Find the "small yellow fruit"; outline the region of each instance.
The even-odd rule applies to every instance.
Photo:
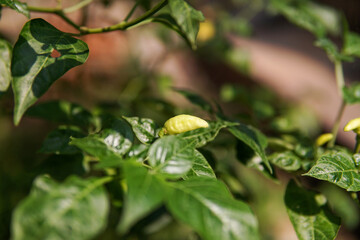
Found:
[[[163,128],[161,131],[161,135],[166,134],[172,135],[181,133],[193,130],[200,128],[205,128],[209,127],[209,124],[204,120],[200,118],[194,116],[182,114],[183,115],[178,115],[172,118],[168,119],[165,123]]]
[[[200,23],[199,31],[197,36],[197,40],[201,42],[205,42],[211,39],[215,36],[215,32],[216,32],[213,22],[209,20],[207,20],[205,21]]]
[[[344,130],[344,131],[348,132],[346,131],[353,131],[358,132],[358,131],[360,127],[360,118],[355,118],[357,119],[353,119],[351,120],[345,125]]]
[[[333,134],[329,133],[327,133],[320,135],[316,140],[316,146],[320,146],[324,144],[333,139]]]

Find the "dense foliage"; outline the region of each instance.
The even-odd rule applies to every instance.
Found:
[[[169,227],[163,218],[171,218],[186,226],[189,237],[213,240],[242,239],[262,239],[257,218],[244,193],[238,187],[242,183],[237,177],[235,165],[239,162],[248,168],[254,168],[272,181],[277,181],[277,171],[287,172],[291,178],[284,194],[284,202],[291,222],[299,239],[335,239],[341,225],[340,215],[345,223],[350,216],[341,204],[331,204],[314,186],[311,190],[306,183],[320,180],[334,186],[338,199],[353,202],[346,207],[358,210],[358,194],[360,190],[359,155],[360,136],[354,151],[335,145],[339,124],[335,123],[332,133],[315,139],[305,133],[275,104],[278,100],[254,89],[243,91],[237,86],[224,86],[221,91],[222,99],[233,103],[245,105],[256,119],[247,119],[235,114],[230,116],[224,112],[219,104],[193,92],[181,89],[172,89],[194,104],[210,125],[172,135],[158,136],[165,122],[143,116],[141,112],[131,116],[127,111],[111,111],[100,107],[94,110],[88,110],[77,104],[62,100],[44,102],[34,105],[53,83],[69,70],[86,62],[89,53],[88,44],[76,37],[91,34],[112,31],[122,31],[152,22],[163,24],[178,33],[192,49],[196,50],[196,39],[201,21],[205,20],[204,15],[184,0],[136,1],[134,8],[144,8],[142,15],[131,21],[133,9],[124,21],[112,26],[93,29],[78,25],[67,17],[67,13],[80,9],[92,1],[82,1],[68,8],[45,8],[29,6],[25,3],[15,0],[0,0],[1,7],[10,8],[28,17],[32,11],[56,14],[76,29],[78,33],[64,33],[42,19],[30,19],[24,26],[15,45],[11,46],[7,41],[0,39],[0,93],[9,92],[11,84],[14,100],[13,124],[18,125],[24,116],[42,118],[56,123],[58,127],[48,134],[39,152],[49,155],[48,162],[33,181],[29,195],[19,203],[12,213],[11,225],[12,239],[92,239],[105,233],[109,233],[126,238],[136,237],[145,239],[151,233],[150,226],[159,230]],[[335,67],[337,82],[343,101],[339,114],[339,119],[346,105],[360,103],[359,83],[346,87],[342,71],[342,62],[360,58],[360,36],[349,30],[345,19],[340,33],[340,16],[333,10],[326,9],[330,11],[336,24],[330,24],[320,13],[321,6],[310,1],[290,0],[271,0],[267,9],[282,15],[291,22],[313,33],[317,40],[315,44],[325,50]],[[166,100],[157,101],[164,107],[158,112],[169,118],[184,110],[175,109]],[[328,34],[339,34],[344,43],[339,50]],[[221,151],[230,151],[237,158],[236,162],[221,157]],[[359,135],[360,124],[355,124],[351,129]],[[224,50],[215,49],[218,45],[209,43],[215,52]],[[215,41],[226,41],[222,38]]]

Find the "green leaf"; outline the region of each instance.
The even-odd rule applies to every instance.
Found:
[[[246,144],[252,149],[261,157],[262,161],[266,166],[269,170],[271,174],[272,173],[272,169],[268,160],[265,153],[265,149],[267,146],[267,140],[265,136],[258,130],[253,127],[240,123],[238,126],[232,126],[228,128],[230,132],[231,133],[238,139]]]
[[[30,14],[28,9],[27,8],[27,4],[16,0],[0,0],[0,4],[3,4],[20,13],[24,15],[28,18],[30,18]]]
[[[166,136],[159,139],[152,144],[148,152],[149,164],[153,167],[153,171],[157,172],[169,178],[178,178],[183,176],[192,168],[194,160],[196,154],[194,149],[189,142],[176,136]]]
[[[360,191],[360,175],[359,170],[356,166],[352,156],[346,153],[342,152],[338,152],[338,153],[323,155],[310,170],[310,171],[303,175],[327,181],[347,190],[348,191]]]
[[[0,39],[0,95],[1,93],[1,92],[5,92],[8,88],[10,84],[11,80],[11,75],[10,66],[11,60],[12,48],[10,44],[6,41],[2,39]]]
[[[87,128],[94,120],[94,118],[90,112],[85,109],[81,106],[77,104],[66,101],[60,100],[52,100],[54,101],[43,102],[31,107],[25,115],[33,117],[42,118],[50,121],[57,122],[65,124],[74,125]]]
[[[19,124],[21,118],[26,110],[40,97],[44,94],[55,81],[69,70],[74,67],[84,63],[88,57],[89,51],[87,45],[82,41],[72,37],[66,33],[60,31],[42,19],[32,19],[24,25],[18,40],[14,46],[11,67],[13,82],[12,86],[13,88],[15,101],[14,118],[14,124]]]
[[[272,154],[269,158],[270,162],[282,169],[283,169],[287,171],[296,171],[301,168],[301,159],[292,152],[290,151],[285,152]]]
[[[170,12],[171,15],[179,26],[182,31],[186,36],[190,43],[192,48],[196,50],[196,37],[198,33],[199,29],[199,25],[200,21],[204,21],[204,17],[202,13],[200,11],[196,10],[192,7],[184,0],[169,0],[169,4]]]
[[[342,89],[343,93],[343,97],[346,103],[351,104],[360,103],[360,83],[353,83],[352,85],[348,86],[346,86]]]
[[[292,181],[290,181],[287,187],[285,195],[285,203],[289,217],[293,225],[299,240],[308,240],[319,239],[327,240],[335,238],[340,227],[340,218],[333,215],[327,205],[324,205],[323,196],[299,187]]]
[[[189,171],[186,175],[186,176],[183,177],[185,180],[194,177],[203,177],[216,178],[216,176],[213,170],[210,165],[207,161],[205,157],[197,150],[195,150],[194,160],[192,168]]]
[[[316,46],[322,48],[327,54],[329,59],[334,62],[339,61],[352,61],[352,58],[341,53],[340,52],[338,48],[330,39],[326,38],[319,38],[315,43]]]
[[[162,180],[155,175],[151,173],[139,163],[128,161],[126,161],[123,169],[125,178],[127,185],[127,191],[125,195],[124,205],[124,209],[117,229],[120,233],[124,234],[130,229],[132,225],[158,207],[159,207],[163,200],[165,193]]]
[[[354,32],[346,31],[344,37],[344,42],[343,53],[347,55],[356,57],[360,58],[360,36],[359,34]]]
[[[137,162],[138,161],[140,162],[144,161],[147,156],[148,151],[149,149],[149,145],[139,144],[137,145],[133,145],[129,152],[127,154],[128,157],[131,158],[135,158]]]
[[[170,194],[167,200],[167,206],[174,217],[190,226],[200,235],[202,239],[209,240],[230,240],[241,239],[254,240],[259,239],[257,225],[257,221],[250,208],[244,203],[233,198],[225,185],[216,179],[195,177],[181,182],[175,182],[170,185],[173,189]],[[190,208],[190,210],[185,210]]]
[[[59,128],[51,132],[44,141],[40,150],[40,152],[45,153],[66,154],[74,154],[79,152],[79,149],[77,147],[69,145],[70,139],[70,137],[81,138],[81,137],[85,137],[85,134],[81,132],[78,128],[74,127],[59,127]]]
[[[17,240],[26,239],[30,240],[45,239],[91,239],[104,230],[107,222],[107,217],[109,210],[109,204],[105,190],[102,185],[110,179],[108,178],[103,178],[81,179],[74,176],[70,177],[63,183],[59,184],[44,175],[36,179],[31,194],[18,205],[14,212],[12,222],[12,239]]]
[[[101,133],[97,134],[92,134],[86,137],[82,138],[71,138],[71,144],[78,147],[89,154],[99,158],[101,160],[122,159],[124,154],[126,154],[131,148],[133,139],[127,137],[123,135],[120,131],[113,129],[104,129]]]
[[[211,104],[202,97],[199,95],[187,90],[179,89],[173,89],[177,92],[181,94],[185,97],[192,103],[195,105],[199,106],[202,109],[210,113],[214,112],[213,111]]]
[[[156,125],[153,120],[147,118],[131,117],[123,117],[131,126],[136,136],[139,140],[141,142],[145,144],[149,144],[153,142],[156,137]]]
[[[218,134],[221,129],[227,127],[226,123],[222,121],[217,121],[215,122],[207,122],[209,123],[209,127],[205,128],[201,128],[194,130],[185,132],[177,135],[177,136],[182,138],[189,142],[193,146],[197,148],[199,148],[205,145],[209,142],[214,140]]]

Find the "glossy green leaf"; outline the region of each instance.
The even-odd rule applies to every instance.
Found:
[[[340,227],[340,218],[333,215],[327,205],[325,205],[323,199],[324,197],[313,192],[309,191],[297,186],[294,181],[290,181],[287,187],[285,195],[285,203],[289,217],[293,225],[299,240],[326,240],[335,239],[335,238]]]
[[[28,116],[45,119],[54,122],[72,125],[76,125],[80,127],[88,127],[92,123],[94,118],[90,112],[85,109],[81,106],[77,104],[62,100],[58,101],[56,100],[51,101],[43,102],[29,108],[26,114]]]
[[[203,177],[216,178],[216,176],[213,170],[210,165],[207,161],[205,157],[197,150],[195,150],[193,166],[192,167],[186,175],[186,176],[183,177],[185,180],[194,177]]]
[[[59,128],[51,132],[44,141],[40,150],[40,152],[45,153],[66,154],[74,154],[79,152],[79,150],[76,146],[69,145],[70,139],[70,137],[81,138],[81,137],[85,137],[85,134],[81,132],[78,128],[74,127],[59,127]]]
[[[149,145],[139,144],[137,145],[133,145],[129,152],[127,154],[128,157],[131,158],[135,158],[136,160],[141,162],[144,161],[147,156],[148,151],[149,149]]]
[[[182,31],[183,32],[184,32],[188,39],[193,49],[196,49],[196,37],[199,30],[199,23],[205,19],[203,15],[200,11],[196,10],[191,6],[184,0],[169,0],[169,4],[170,12],[171,15],[179,26]]]
[[[122,159],[125,154],[131,149],[133,140],[132,135],[127,135],[119,129],[105,129],[98,134],[92,134],[86,137],[82,138],[71,138],[71,144],[76,146],[88,153],[102,160],[118,159]]]
[[[346,31],[344,37],[344,45],[343,50],[344,54],[351,56],[354,56],[360,58],[360,36],[359,34],[354,32]]]
[[[166,136],[155,141],[151,146],[148,153],[148,160],[151,167],[153,167],[153,171],[157,172],[169,178],[178,178],[183,176],[192,168],[195,156],[196,155],[195,150],[188,141],[173,135],[174,136]]]
[[[303,175],[327,181],[347,190],[348,191],[360,191],[360,175],[359,170],[356,166],[354,161],[351,155],[343,152],[338,152],[338,153],[323,155],[310,170],[310,171]]]
[[[147,118],[131,117],[123,117],[131,126],[136,136],[139,140],[141,142],[145,144],[148,144],[153,142],[156,137],[156,125],[153,120]]]
[[[127,191],[125,195],[124,205],[124,209],[118,226],[118,231],[123,234],[127,232],[132,225],[158,207],[159,207],[163,200],[165,193],[163,183],[164,182],[155,175],[151,173],[143,166],[139,163],[128,161],[124,165],[123,169],[125,178],[127,185]]]
[[[27,8],[27,4],[23,2],[21,2],[17,0],[0,0],[0,4],[3,4],[20,13],[24,15],[28,18],[30,18],[30,14],[28,9]]]
[[[109,209],[109,204],[105,190],[102,185],[110,179],[102,178],[83,179],[73,176],[68,178],[65,182],[60,184],[55,182],[46,176],[41,176],[36,179],[31,194],[20,203],[15,210],[12,221],[12,239],[16,240],[25,239],[31,240],[44,239],[91,239],[104,230],[107,222],[107,217]]]
[[[270,162],[278,167],[287,171],[295,171],[301,168],[301,159],[292,152],[290,151],[286,151],[288,152],[276,153],[274,154],[269,157]]]
[[[353,83],[352,85],[344,87],[342,90],[343,90],[343,97],[346,103],[351,104],[360,103],[360,83]]]
[[[211,104],[202,97],[199,95],[187,90],[179,89],[175,89],[175,91],[181,94],[185,97],[192,103],[195,105],[199,106],[202,109],[208,112],[212,113],[213,111]]]
[[[265,149],[267,146],[267,140],[265,136],[258,130],[250,126],[248,126],[244,124],[240,124],[237,126],[232,126],[228,128],[230,132],[231,133],[238,139],[246,144],[252,149],[261,157],[262,161],[266,166],[269,170],[272,173],[272,169],[268,160],[265,153]]]
[[[215,179],[207,178],[201,178],[197,177],[185,181],[171,183],[173,190],[167,200],[167,206],[174,217],[190,226],[205,240],[234,240],[241,239],[254,240],[259,239],[256,219],[248,205],[241,201],[235,200],[231,195],[226,186],[221,182]]]
[[[8,88],[10,84],[11,80],[11,75],[10,66],[11,60],[12,48],[10,44],[6,41],[2,39],[0,39],[0,95],[1,93],[1,92],[5,92]]]
[[[60,31],[42,19],[32,19],[24,25],[18,40],[14,46],[11,67],[13,82],[12,86],[13,88],[15,101],[14,118],[14,123],[18,124],[25,111],[40,97],[46,92],[55,81],[69,70],[74,67],[84,63],[88,57],[89,51],[86,43],[67,34]]]
[[[221,129],[227,127],[226,123],[225,123],[221,121],[216,121],[218,122],[207,122],[209,123],[209,127],[205,128],[201,128],[194,130],[185,132],[177,135],[177,136],[182,138],[189,142],[193,146],[197,148],[199,148],[205,145],[209,142],[214,140],[218,134]]]

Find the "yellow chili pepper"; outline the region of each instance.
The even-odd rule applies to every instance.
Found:
[[[353,131],[357,133],[359,133],[360,127],[360,118],[356,118],[351,120],[345,125],[344,130],[344,131],[348,132],[346,131]]]
[[[333,139],[333,134],[331,133],[327,133],[320,135],[316,140],[316,146],[320,146],[324,144]]]
[[[161,137],[165,134],[173,135],[193,130],[200,128],[205,128],[209,127],[209,124],[204,120],[195,116],[182,114],[183,115],[178,115],[172,118],[168,119],[165,123],[163,129],[160,131],[159,136]]]

